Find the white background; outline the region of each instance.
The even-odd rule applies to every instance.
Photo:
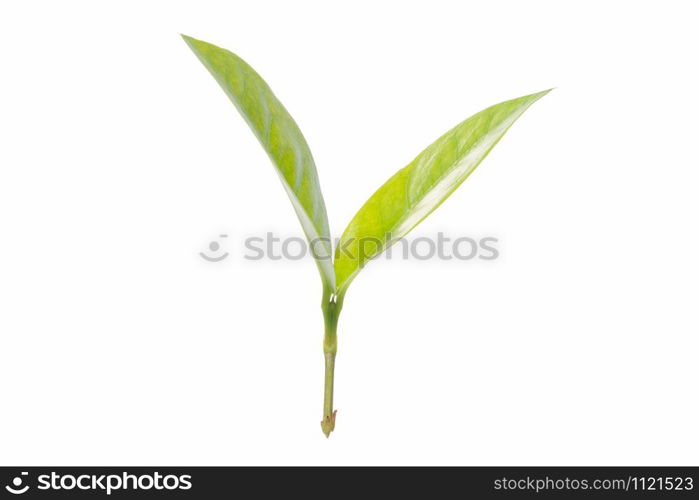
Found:
[[[13,464],[519,464],[699,464],[699,438],[697,285],[699,277],[697,113],[697,13],[692,2],[345,2],[24,2],[5,2],[0,9],[0,389],[0,464]],[[387,261],[372,263],[351,286],[341,319],[336,382],[337,429],[328,441],[321,432],[323,362],[319,279],[312,260],[248,262],[242,259],[241,238],[271,230],[287,236],[301,236],[300,226],[265,154],[221,90],[179,37],[180,32],[221,45],[241,55],[261,73],[296,119],[314,151],[333,233],[336,237],[366,198],[386,179],[451,126],[492,103],[555,86],[556,90],[531,107],[467,182],[417,232],[498,236],[501,258],[493,262]],[[205,263],[198,255],[219,233],[229,233],[229,258],[218,264]]]

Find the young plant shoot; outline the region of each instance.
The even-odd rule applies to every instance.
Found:
[[[231,52],[208,43],[182,35],[185,41],[216,80],[246,121],[271,159],[303,228],[320,274],[323,288],[321,308],[324,316],[325,331],[323,345],[325,361],[325,382],[322,430],[327,437],[335,429],[336,413],[333,406],[334,367],[337,350],[337,328],[339,316],[348,287],[366,263],[407,234],[442,203],[475,169],[517,119],[536,101],[549,92],[548,90],[499,103],[472,116],[451,129],[424,150],[409,164],[397,172],[380,187],[357,212],[342,235],[333,259],[328,219],[316,169],[309,147],[297,124],[266,83],[246,62]]]

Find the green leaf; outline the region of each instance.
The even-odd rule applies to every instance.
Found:
[[[344,232],[336,249],[334,265],[338,294],[343,295],[350,283],[367,262],[404,236],[441,204],[475,169],[510,127],[530,105],[549,92],[548,90],[494,105],[474,115],[453,128],[424,150],[408,165],[400,170],[375,192],[355,215]]]
[[[331,258],[332,254],[330,234],[326,210],[314,161],[307,143],[296,123],[262,78],[241,58],[229,51],[206,42],[182,35],[185,41],[216,80],[244,118],[273,162],[300,221],[321,274],[325,287],[335,290],[335,279]]]

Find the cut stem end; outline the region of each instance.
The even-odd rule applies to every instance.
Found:
[[[337,411],[336,410],[330,415],[326,415],[321,422],[321,427],[323,432],[328,439],[330,434],[334,430],[335,426],[336,418]]]

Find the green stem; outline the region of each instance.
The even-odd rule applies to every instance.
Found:
[[[325,361],[325,376],[324,393],[323,420],[321,426],[327,438],[332,430],[334,430],[336,413],[333,409],[334,372],[335,358],[336,354],[332,353],[324,353]]]
[[[323,344],[325,363],[323,418],[320,425],[327,438],[335,428],[336,412],[333,408],[334,376],[335,361],[337,350],[337,324],[342,305],[342,297],[338,296],[331,292],[326,288],[323,294],[322,308],[325,322],[325,331]]]

